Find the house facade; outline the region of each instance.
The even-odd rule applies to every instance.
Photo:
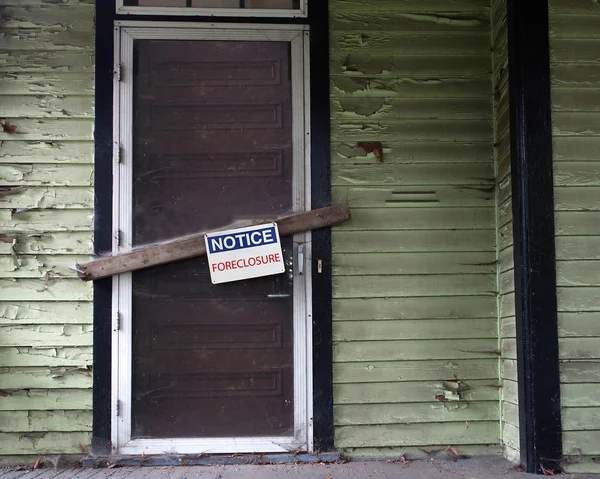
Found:
[[[339,452],[355,457],[408,457],[501,454],[533,471],[597,472],[600,456],[600,173],[600,6],[595,0],[535,0],[525,6],[511,0],[319,0],[102,0],[0,0],[0,463],[35,462],[36,458],[125,457],[242,453]],[[286,273],[222,285],[212,285],[205,258],[192,258],[85,282],[77,275],[80,266],[95,258],[251,220],[265,221],[338,203],[348,203],[353,218],[340,225],[281,237]]]

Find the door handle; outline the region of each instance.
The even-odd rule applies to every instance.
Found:
[[[299,275],[303,275],[304,265],[304,249],[303,245],[298,245],[297,248],[297,270]]]

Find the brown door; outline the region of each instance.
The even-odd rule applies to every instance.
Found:
[[[133,183],[133,246],[153,243],[191,233],[212,230],[240,219],[272,217],[292,211],[292,102],[289,42],[142,40],[134,44]],[[132,438],[293,436],[294,423],[293,312],[292,241],[285,238],[283,244],[288,271],[280,275],[213,286],[205,258],[193,259],[133,273],[133,305]]]

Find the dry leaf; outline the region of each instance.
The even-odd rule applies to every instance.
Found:
[[[38,458],[35,463],[33,467],[34,470],[37,470],[41,465],[41,457],[38,457]]]
[[[17,127],[13,125],[11,125],[8,121],[4,120],[0,120],[0,124],[2,128],[5,133],[12,134],[16,133]]]
[[[457,457],[461,457],[460,456],[454,447],[450,446],[449,445],[446,449],[446,451],[451,453]]]

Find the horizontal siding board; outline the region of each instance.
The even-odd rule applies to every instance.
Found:
[[[462,318],[497,318],[497,306],[495,297],[489,296],[470,296],[466,297],[448,296],[446,297],[369,298],[333,299],[333,319],[346,321],[355,320],[423,319],[432,319],[445,318],[449,319]]]
[[[436,252],[420,253],[410,252],[412,253],[389,253],[385,255],[378,253],[340,254],[334,254],[332,270],[334,276],[344,276],[412,274],[418,275],[431,274],[492,274],[495,270],[495,261],[493,252],[479,253],[474,252],[464,253],[440,253]],[[0,256],[0,265],[2,264]]]
[[[484,163],[489,164],[492,160],[489,145],[479,142],[451,142],[433,141],[429,142],[415,141],[396,141],[392,140],[382,144],[384,156],[384,165],[424,164]],[[359,141],[345,140],[337,140],[332,143],[332,153],[331,160],[332,164],[361,164],[380,165],[381,161],[373,152],[369,153],[359,146]]]
[[[561,162],[557,162],[554,166],[554,182],[555,186],[600,186],[600,161],[597,162],[571,162],[567,163]]]
[[[557,287],[558,307],[558,312],[587,312],[589,311],[600,312],[600,288],[594,287]]]
[[[561,406],[566,408],[571,407],[600,407],[600,383],[583,383],[577,384],[566,383],[561,385]]]
[[[82,264],[90,260],[91,256],[53,255],[25,256],[21,255],[16,258],[12,255],[0,255],[0,278],[65,278],[63,277],[78,278],[75,269],[75,264]]]
[[[517,405],[507,402],[503,402],[502,407],[502,421],[516,427],[519,427],[519,409]]]
[[[347,202],[351,209],[376,207],[397,208],[419,207],[424,208],[462,207],[470,206],[475,207],[488,207],[493,205],[493,193],[486,187],[442,187],[438,186],[431,188],[421,186],[396,188],[392,187],[369,187],[336,186],[332,187],[332,202]]]
[[[336,427],[335,436],[335,442],[338,447],[375,447],[413,445],[423,446],[436,445],[442,445],[446,447],[450,444],[454,445],[469,444],[497,444],[499,440],[499,429],[497,421],[469,423],[468,428],[465,422],[453,423],[433,423],[424,428],[421,424],[403,425],[348,426]]]
[[[553,38],[551,42],[551,48],[552,62],[557,63],[600,63],[600,53],[598,50],[598,41],[594,39]]]
[[[498,356],[497,345],[497,340],[485,339],[463,339],[457,340],[389,341],[358,341],[347,343],[334,343],[334,361],[340,362],[423,360],[443,360],[487,358]]]
[[[600,102],[600,88],[593,89],[575,90],[567,88],[555,88],[552,93],[553,97],[552,107],[554,112],[600,112],[600,105],[597,103]]]
[[[334,364],[333,373],[333,380],[335,384],[409,381],[440,381],[457,378],[462,380],[485,379],[497,379],[498,368],[497,359],[462,360],[434,360],[383,362],[377,362],[367,363],[363,362]]]
[[[92,27],[87,30],[79,30],[69,27],[60,30],[50,29],[28,29],[24,28],[14,29],[3,29],[3,35],[0,39],[0,49],[12,51],[35,50],[65,50],[76,51],[87,50],[94,42],[94,32]],[[81,25],[84,29],[86,25]]]
[[[441,395],[452,396],[449,392],[453,390],[448,388],[447,383],[441,382],[430,382],[421,381],[415,382],[372,383],[362,384],[334,384],[334,391],[337,405],[342,405],[352,404],[356,405],[428,402],[436,401],[436,396]],[[461,394],[461,399],[442,401],[438,400],[441,406],[447,404],[451,406],[455,401],[458,406],[462,403],[467,404],[473,401],[498,401],[499,397],[498,386],[491,381],[472,380],[464,384],[466,391]]]
[[[91,434],[87,432],[39,432],[26,435],[19,433],[0,433],[0,455],[25,455],[30,454],[34,455],[49,454],[80,454],[89,447],[91,440]]]
[[[346,231],[335,228],[332,232],[332,251],[337,254],[350,253],[386,253],[449,252],[493,252],[495,233],[494,229],[483,230],[435,230],[397,231]],[[0,252],[2,247],[0,243]]]
[[[515,382],[519,381],[518,380],[518,372],[517,361],[513,359],[505,359],[503,358],[501,362],[501,378]]]
[[[600,359],[600,337],[589,337],[585,338],[579,337],[564,337],[559,339],[559,351],[561,359]]]
[[[14,214],[9,210],[0,210],[0,227],[6,234],[34,234],[39,233],[44,234],[55,231],[91,231],[93,228],[93,210],[87,210],[43,209],[37,210],[28,210]]]
[[[5,184],[13,185],[34,186],[54,185],[55,186],[93,186],[93,166],[85,164],[21,164],[3,164],[0,179]]]
[[[416,459],[429,460],[434,456],[436,460],[443,459],[455,460],[456,456],[449,450],[447,445],[436,445],[433,447],[424,448],[420,446],[402,445],[404,446],[368,447],[347,447],[343,448],[344,452],[351,457],[360,458],[373,458],[377,460],[387,459],[397,461],[402,455],[408,460]],[[502,454],[502,449],[499,443],[483,445],[473,444],[463,444],[459,446],[453,446],[456,451],[460,454],[468,457],[477,456],[497,456]]]
[[[600,136],[600,116],[595,112],[553,112],[553,134],[559,136]]]
[[[11,255],[13,251],[20,255],[34,255],[39,254],[50,255],[54,254],[61,255],[88,255],[93,251],[92,236],[92,231],[70,231],[52,232],[44,231],[36,232],[27,231],[20,233],[12,234],[8,235],[11,239],[7,242],[0,242],[0,254],[5,255]],[[13,237],[16,243],[12,245]]]
[[[496,286],[493,275],[486,275],[464,274],[462,275],[421,275],[379,276],[338,276],[333,278],[334,298],[379,297],[449,296],[496,295]]]
[[[6,208],[29,209],[33,208],[48,209],[89,209],[94,207],[94,193],[92,187],[35,187],[19,187],[23,189],[16,193],[0,196],[0,208]]]
[[[515,381],[504,378],[502,382],[501,398],[503,402],[518,405],[518,385],[517,381]]]
[[[598,273],[600,270],[600,260],[583,260],[581,261],[557,261],[556,265],[557,273],[557,285],[562,286],[600,286],[600,276]]]
[[[93,139],[93,119],[55,119],[51,118],[45,119],[9,118],[4,119],[17,128],[15,134],[12,134],[0,132],[0,141],[6,142],[15,141],[52,141],[56,140],[81,141]]]
[[[350,95],[358,97],[412,98],[416,97],[427,98],[476,98],[485,99],[489,98],[490,88],[488,76],[476,77],[462,77],[450,76],[438,78],[433,78],[423,72],[422,76],[417,75],[395,76],[364,76],[334,75],[330,76],[331,94],[333,98]],[[389,52],[388,56],[393,55],[395,52]]]
[[[507,423],[503,423],[502,439],[502,443],[512,451],[516,451],[513,453],[520,456],[518,452],[520,447],[520,437],[519,428]]]
[[[12,411],[10,412],[0,412],[0,432],[70,432],[91,431],[92,419],[90,411]]]
[[[563,431],[563,450],[568,453],[566,454],[573,453],[580,455],[600,455],[600,430],[590,430],[586,431]]]
[[[91,325],[69,324],[64,325],[28,325],[0,326],[0,347],[14,346],[39,347],[81,346],[92,346],[92,329]]]
[[[63,30],[67,28],[82,30],[93,30],[93,4],[63,5],[55,6],[57,5],[27,5],[21,4],[21,6],[12,5],[6,6],[3,10],[3,26],[8,29],[25,29],[54,30],[58,29]]]
[[[94,101],[93,96],[72,96],[50,97],[46,95],[12,95],[0,94],[0,116],[5,117],[11,117],[22,116],[30,118],[86,118],[93,117],[93,109]]]
[[[58,163],[62,164],[66,163],[73,164],[93,164],[94,144],[90,141],[5,141],[2,145],[0,152],[0,164],[24,164],[28,166],[32,164],[46,164],[41,168],[47,168],[49,164]],[[54,179],[59,180],[58,174]]]
[[[589,161],[596,162],[600,156],[600,137],[555,137],[553,139],[553,152],[554,166],[561,162],[578,162]]]
[[[16,302],[0,302],[0,324],[4,325],[31,324],[92,324],[92,302],[72,302],[60,301],[32,302],[28,301]]]
[[[467,404],[441,404],[437,402],[432,404],[424,403],[361,405],[340,405],[334,406],[334,425],[339,426],[386,424],[407,424],[479,421],[498,421],[498,404],[487,402],[471,402]]]
[[[0,368],[0,388],[5,389],[24,389],[29,388],[34,384],[37,388],[48,389],[88,389],[92,387],[92,383],[91,370],[83,367],[71,367],[73,368],[61,367],[56,368],[42,367],[24,368]]]
[[[92,284],[85,283],[78,279],[52,279],[48,280],[30,279],[17,279],[13,280],[5,279],[0,279],[0,288],[3,292],[2,297],[3,301],[49,301],[53,300],[68,301],[88,301],[92,300]]]
[[[36,410],[40,411],[51,410],[91,410],[92,406],[92,393],[90,389],[32,389],[30,390],[13,392],[2,398],[0,402],[0,411],[31,411]]]
[[[85,367],[92,364],[92,348],[86,347],[37,348],[18,347],[0,348],[0,355],[3,359],[3,366],[10,367]]]
[[[559,211],[555,213],[556,233],[557,236],[575,236],[600,235],[600,221],[598,221],[598,212],[565,212]]]
[[[493,338],[497,337],[497,320],[489,319],[456,319],[452,320],[442,319],[440,320],[413,320],[379,321],[351,321],[347,322],[339,321],[334,322],[333,329],[333,341],[368,341],[440,339],[446,339]]]
[[[396,0],[378,0],[377,4],[367,3],[360,0],[330,0],[330,11],[348,11],[376,13],[401,12],[435,12],[441,14],[453,12],[460,13],[466,13],[475,12],[480,13],[487,12],[487,5],[477,0],[431,0],[425,3],[414,0],[406,0],[399,4]],[[26,0],[29,1],[37,1],[35,0]]]
[[[341,231],[346,230],[360,231],[365,230],[428,230],[435,229],[439,230],[454,229],[493,229],[495,221],[493,208],[461,208],[427,209],[420,208],[406,209],[374,208],[370,209],[355,209],[352,213],[352,219],[336,228]],[[600,231],[600,221],[598,226],[587,231]],[[578,220],[574,216],[566,219]],[[566,220],[564,226],[570,226]],[[2,219],[0,215],[0,225]]]
[[[566,63],[562,64],[559,63],[555,64],[551,64],[551,77],[554,91],[561,88],[580,88],[584,91],[593,88],[600,88],[600,63],[596,64],[592,63]]]
[[[578,360],[565,360],[561,361],[560,371],[561,375],[561,381],[564,383],[600,383],[600,359],[584,360],[576,359]]]
[[[0,84],[4,86],[7,84],[2,81],[11,82],[17,88],[21,88],[20,81],[10,81],[15,78],[28,73],[42,74],[50,74],[49,77],[53,78],[52,74],[66,73],[70,74],[87,73],[89,87],[86,91],[92,91],[93,77],[88,74],[93,72],[95,68],[93,48],[76,52],[39,50],[35,51],[0,51],[0,72],[7,72],[11,75],[5,75],[0,80]],[[6,91],[3,87],[0,91],[7,93],[10,91]],[[50,91],[46,90],[47,93],[51,93],[55,90]],[[25,92],[19,89],[18,92]],[[62,88],[57,84],[57,88]]]
[[[562,413],[563,431],[580,431],[597,430],[598,424],[600,424],[600,407],[587,407],[585,408],[563,408]]]
[[[600,187],[592,186],[580,187],[569,186],[571,187],[557,187],[554,189],[555,193],[555,211],[600,211],[600,205],[597,200],[600,196]]]

